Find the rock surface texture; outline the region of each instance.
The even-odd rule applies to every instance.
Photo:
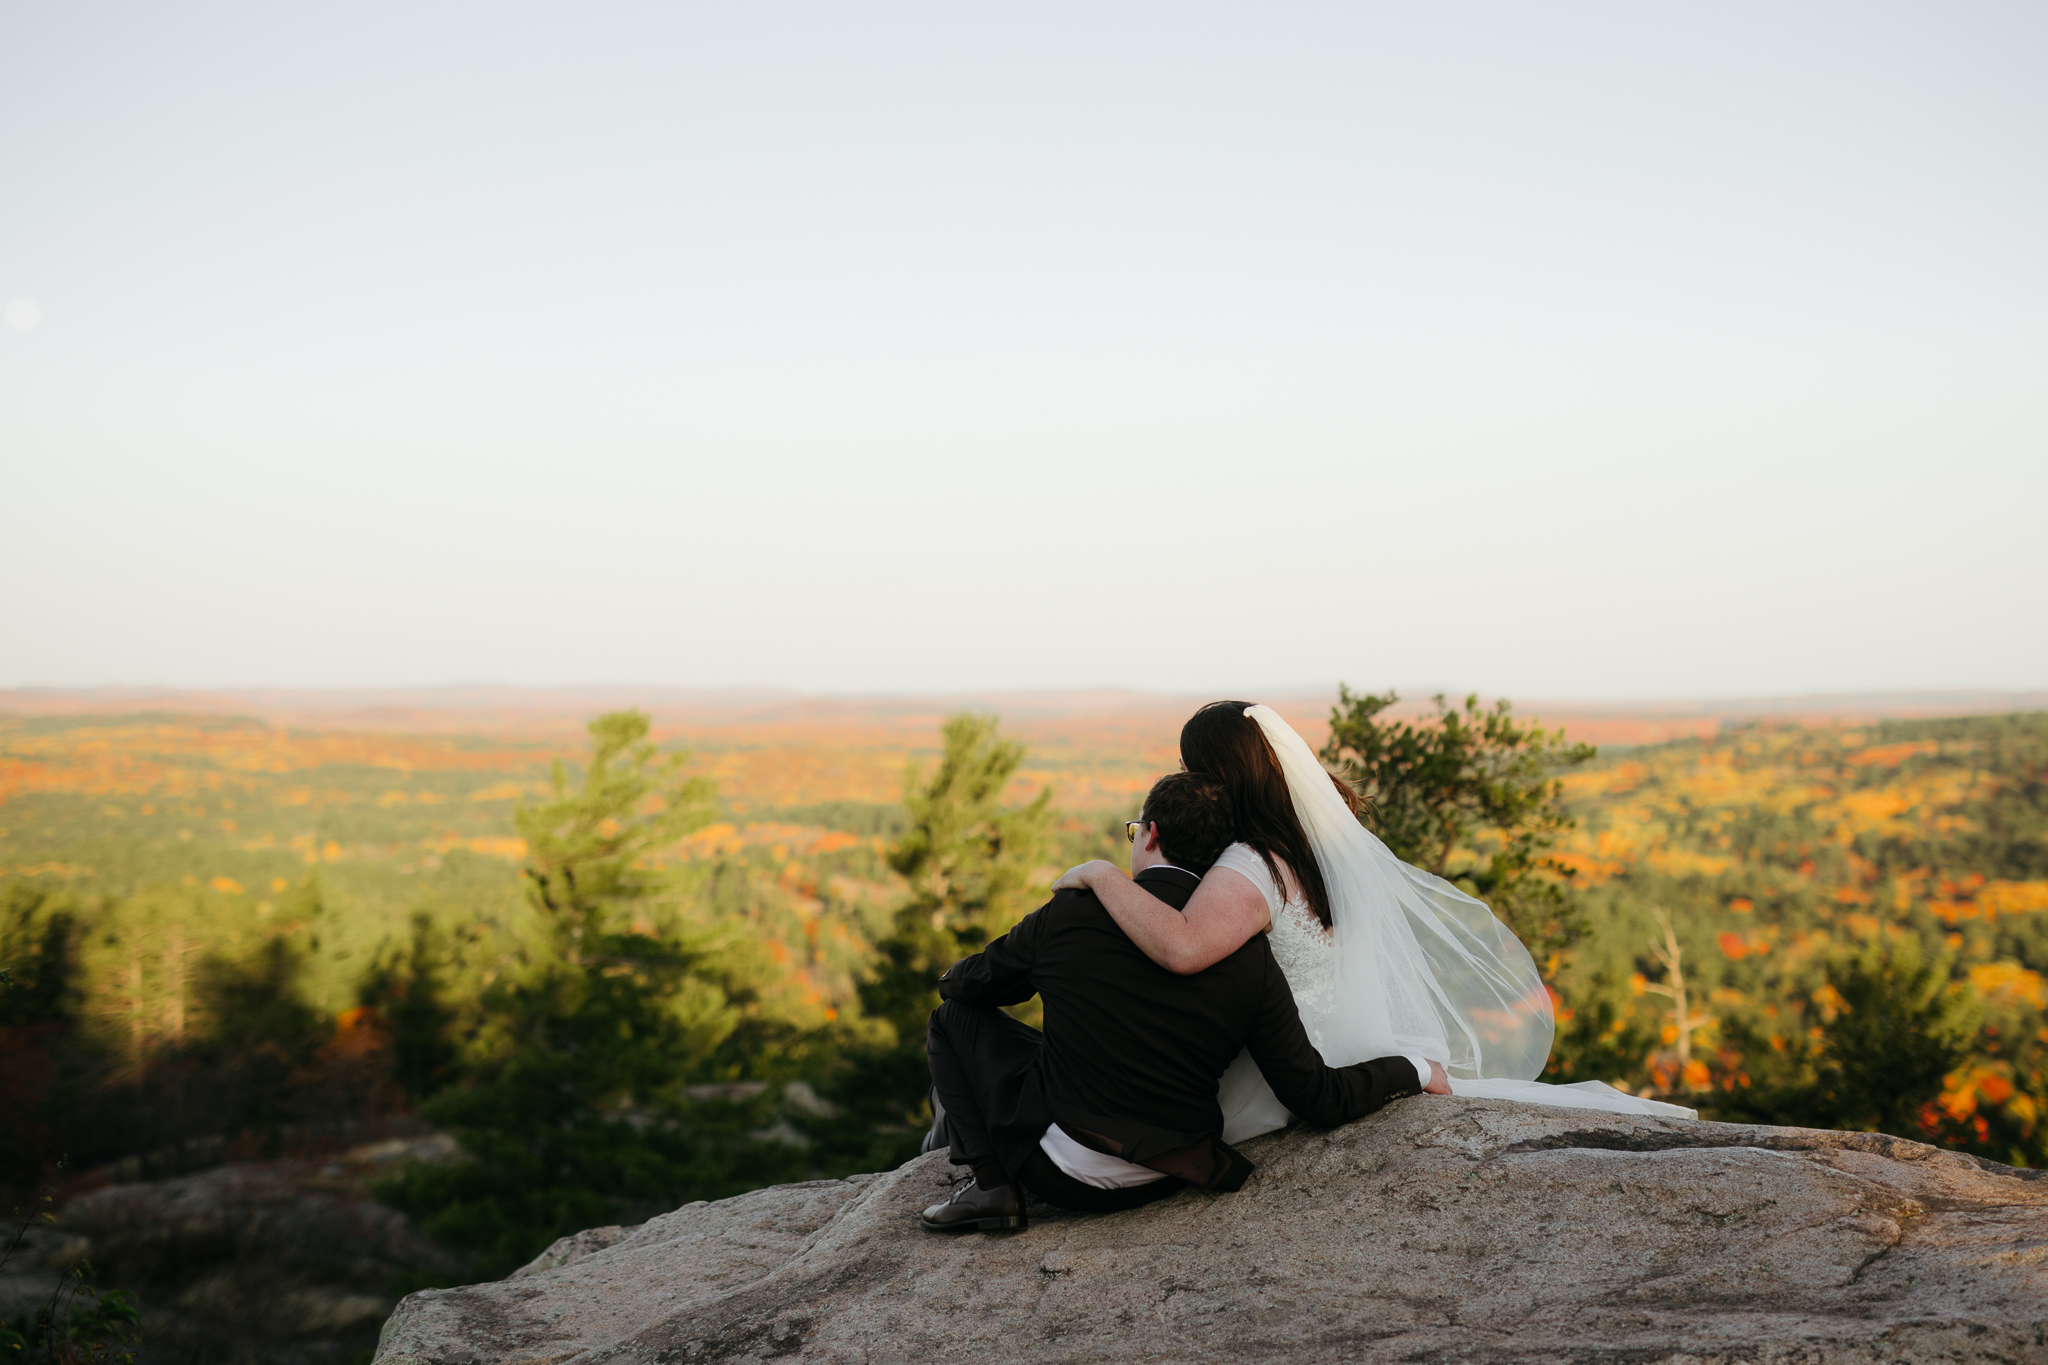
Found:
[[[395,1303],[389,1285],[400,1276],[447,1278],[462,1273],[463,1264],[366,1192],[368,1184],[398,1161],[444,1159],[456,1148],[451,1138],[438,1136],[368,1144],[330,1159],[297,1159],[225,1166],[168,1180],[115,1185],[78,1196],[0,1268],[0,1322],[49,1302],[60,1272],[87,1261],[100,1284],[137,1293],[143,1317],[142,1365],[262,1361],[304,1363],[356,1359],[367,1353]]]
[[[1005,1235],[925,1233],[916,1211],[945,1194],[954,1172],[938,1153],[884,1175],[778,1187],[564,1240],[508,1281],[410,1295],[384,1328],[379,1365],[800,1359],[837,1362],[1285,1361],[1986,1362],[2048,1361],[2048,1179],[1886,1136],[1624,1117],[1491,1101],[1421,1096],[1333,1132],[1295,1128],[1244,1145],[1260,1169],[1241,1193],[1210,1198],[1191,1191],[1123,1215],[1076,1215],[1035,1207],[1029,1230]]]

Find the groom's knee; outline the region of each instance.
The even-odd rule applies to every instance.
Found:
[[[944,1001],[927,1018],[927,1046],[929,1051],[932,1038],[957,1032],[964,1026],[980,1022],[978,1016],[989,1012],[986,1007],[966,1005],[956,1001]]]
[[[949,1041],[952,1030],[957,1024],[961,1007],[955,1002],[948,1001],[943,1003],[928,1016],[926,1036],[926,1050],[928,1054],[949,1049]]]
[[[926,1043],[927,1055],[936,1055],[942,1052],[961,1057],[989,1057],[1042,1044],[1043,1035],[1037,1030],[1014,1019],[1001,1008],[947,1000],[928,1016]]]

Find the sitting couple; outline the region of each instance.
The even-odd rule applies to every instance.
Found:
[[[1551,1000],[1525,948],[1483,905],[1442,879],[1400,862],[1356,818],[1356,798],[1274,711],[1240,701],[1201,708],[1181,731],[1182,772],[1160,780],[1132,825],[1131,877],[1106,862],[1085,863],[1060,878],[1051,901],[944,975],[928,1034],[935,1122],[926,1149],[945,1143],[975,1178],[922,1216],[932,1230],[1022,1228],[1027,1190],[1049,1204],[1080,1211],[1114,1211],[1152,1202],[1190,1184],[1211,1192],[1238,1190],[1253,1168],[1230,1144],[1300,1118],[1334,1127],[1421,1091],[1690,1118],[1692,1110],[1626,1095],[1594,1081],[1559,1087],[1536,1082],[1552,1042]],[[1042,996],[1043,1034],[1000,1010]]]

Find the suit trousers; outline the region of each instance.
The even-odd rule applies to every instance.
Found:
[[[995,1083],[1031,1065],[1043,1044],[1043,1035],[998,1009],[945,1002],[930,1017],[926,1042],[936,1110],[941,1108],[953,1165],[971,1165],[996,1155],[985,1117]],[[1034,1150],[1021,1171],[1005,1172],[1045,1203],[1080,1212],[1111,1212],[1138,1207],[1172,1195],[1187,1183],[1175,1177],[1117,1190],[1087,1185],[1066,1174],[1040,1150]]]
[[[997,1156],[985,1116],[997,1084],[1031,1066],[1043,1047],[1043,1034],[996,1008],[945,1002],[929,1016],[927,1050],[937,1108],[942,1106],[953,1165],[968,1165]]]

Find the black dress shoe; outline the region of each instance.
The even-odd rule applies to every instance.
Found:
[[[1024,1201],[1016,1186],[1008,1183],[994,1190],[985,1189],[973,1182],[968,1182],[948,1200],[924,1209],[920,1220],[927,1230],[956,1231],[972,1229],[987,1231],[1023,1229],[1029,1226]]]

